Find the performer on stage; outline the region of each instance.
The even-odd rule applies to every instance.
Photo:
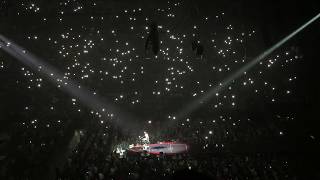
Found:
[[[149,136],[147,132],[145,130],[144,133],[144,137],[143,135],[142,140],[143,144],[149,144],[150,143],[149,138]]]

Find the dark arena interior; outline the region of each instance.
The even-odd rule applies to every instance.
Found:
[[[317,1],[245,0],[0,0],[0,180],[154,180],[163,179],[264,180],[320,180],[319,163],[320,125],[318,113],[319,107],[319,76],[318,71],[320,32],[320,7]]]

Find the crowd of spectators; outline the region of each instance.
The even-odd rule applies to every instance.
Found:
[[[265,152],[256,152],[254,150],[238,151],[228,145],[233,143],[234,139],[224,139],[212,133],[212,140],[207,140],[203,137],[199,135],[185,133],[184,136],[178,134],[183,133],[182,129],[171,130],[171,132],[165,136],[159,135],[151,136],[151,141],[156,142],[157,140],[172,140],[185,142],[189,144],[191,148],[188,153],[173,155],[167,155],[163,154],[157,155],[151,155],[147,153],[139,153],[135,154],[126,152],[122,155],[116,152],[116,148],[119,144],[126,145],[136,142],[138,138],[122,133],[115,129],[113,131],[102,129],[97,132],[86,132],[80,142],[81,142],[69,157],[63,168],[57,168],[56,172],[58,179],[84,179],[88,180],[119,179],[163,179],[178,178],[186,174],[205,177],[210,179],[276,179],[294,179],[298,178],[290,165],[288,157],[281,155],[281,153]],[[226,131],[225,127],[221,126],[221,131]],[[251,138],[257,138],[256,134],[252,134]],[[254,131],[252,127],[247,131]],[[224,140],[224,144],[218,144],[220,143]],[[215,142],[214,137],[218,137]]]
[[[171,113],[182,110],[181,105],[200,98],[234,72],[250,61],[263,44],[256,39],[260,36],[254,29],[254,24],[243,27],[246,22],[232,17],[220,9],[210,9],[209,14],[201,13],[197,18],[185,13],[192,4],[181,1],[164,2],[158,7],[150,7],[146,4],[140,3],[131,8],[115,7],[109,15],[101,14],[109,4],[101,0],[83,1],[31,1],[27,0],[16,3],[10,0],[1,1],[0,16],[4,18],[2,34],[25,48],[26,54],[33,54],[60,70],[64,79],[70,79],[79,83],[79,87],[86,87],[92,91],[92,97],[98,95],[105,98],[110,105],[119,107],[125,113],[127,109],[147,124],[140,129],[149,132],[151,142],[164,141],[177,141],[189,144],[191,148],[187,154],[170,156],[162,155],[158,157],[143,154],[118,156],[114,147],[136,143],[138,134],[132,135],[108,124],[108,120],[98,112],[87,107],[86,103],[80,104],[83,99],[65,94],[61,89],[60,78],[53,83],[6,54],[0,60],[0,98],[4,103],[0,104],[1,116],[10,127],[7,131],[10,140],[6,140],[7,146],[15,150],[3,150],[0,144],[0,179],[39,179],[50,170],[50,164],[56,165],[55,173],[57,179],[160,179],[172,177],[181,171],[196,172],[214,179],[292,179],[296,177],[289,162],[285,157],[265,151],[259,152],[266,146],[259,146],[269,140],[276,141],[287,136],[288,121],[294,120],[295,112],[294,108],[283,116],[277,113],[282,110],[270,112],[270,108],[264,107],[296,98],[295,85],[297,78],[295,69],[302,58],[296,48],[287,47],[273,54],[239,79],[235,81],[222,92],[216,93],[207,105],[201,109],[204,113],[180,120],[168,128],[167,123],[173,121]],[[160,48],[157,56],[144,55],[143,45],[149,33],[150,11],[154,11],[158,18]],[[83,128],[79,143],[71,147],[72,154],[62,150],[70,140],[74,131]],[[58,155],[66,158],[63,166],[53,163]],[[147,120],[147,118],[162,119],[160,123],[166,128],[158,129],[156,120]],[[257,117],[250,116],[263,112]],[[271,152],[277,150],[273,146]],[[105,108],[98,110],[105,112]],[[89,121],[94,123],[89,126]]]
[[[3,159],[1,159],[1,164],[0,179],[27,179],[33,177],[38,177],[43,172],[48,172],[48,160],[51,155],[54,154],[58,147],[62,143],[61,139],[68,138],[66,132],[66,127],[56,127],[44,129],[45,128],[38,128],[45,132],[35,131],[31,129],[25,128],[18,125],[11,133],[8,139],[5,140],[3,148],[8,149],[4,154]],[[11,147],[16,147],[16,149],[9,149]]]

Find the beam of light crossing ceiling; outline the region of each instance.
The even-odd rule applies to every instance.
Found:
[[[249,62],[241,68],[226,78],[222,80],[219,84],[212,88],[208,90],[209,91],[197,99],[191,102],[184,107],[173,116],[173,121],[170,122],[175,122],[178,120],[186,117],[193,112],[199,108],[212,98],[214,95],[222,90],[227,86],[243,75],[244,73],[248,71],[254,66],[277,49],[296,35],[320,17],[320,13],[314,17],[301,26],[290,34],[285,37],[268,49]]]
[[[0,34],[0,48],[18,60],[22,63],[44,76],[54,84],[58,86],[62,90],[67,93],[76,98],[84,105],[92,110],[98,112],[102,116],[102,120],[111,120],[111,124],[118,126],[122,129],[131,132],[135,132],[140,130],[138,121],[135,117],[130,114],[126,113],[122,111],[117,107],[114,104],[108,103],[108,101],[102,97],[95,95],[86,88],[80,86],[80,84],[73,81],[65,78],[63,74],[58,70],[49,64],[42,60],[7,38]]]

